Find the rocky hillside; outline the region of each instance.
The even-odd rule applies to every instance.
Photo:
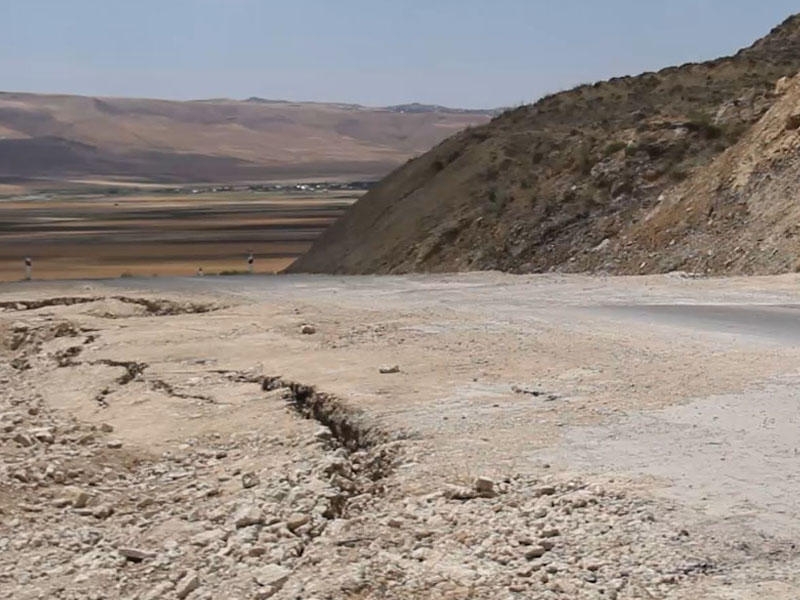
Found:
[[[609,243],[597,253],[600,261],[630,273],[679,270],[710,274],[770,274],[798,270],[800,266],[800,205],[796,202],[800,194],[800,132],[800,75],[792,79],[781,80],[776,91],[783,96],[740,141],[683,184],[668,192],[651,213],[639,222],[632,224],[618,240]]]
[[[343,104],[299,103],[252,98],[246,101],[210,100],[183,102],[143,99],[0,93],[0,178],[126,178],[149,181],[230,181],[342,176],[379,177],[466,126],[488,122],[492,112],[429,107],[425,110],[400,110],[396,107],[374,108]]]
[[[648,226],[636,227],[662,201],[667,201],[676,189],[686,189],[714,159],[736,144],[769,110],[780,96],[775,90],[777,80],[800,71],[800,17],[793,16],[751,46],[730,57],[586,85],[502,114],[488,124],[462,131],[388,176],[321,237],[312,250],[290,268],[296,272],[390,272],[498,269],[516,272],[604,270],[613,272],[652,271],[686,267],[681,256],[667,262],[648,258],[662,241],[647,239]],[[696,267],[706,264],[695,257]]]

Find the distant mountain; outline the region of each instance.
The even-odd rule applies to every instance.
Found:
[[[109,98],[0,92],[0,177],[29,178],[120,178],[162,182],[217,181],[345,177],[377,178],[461,129],[489,121],[489,112],[453,110],[435,107],[426,110],[408,111],[343,104],[278,101],[251,98],[245,101],[221,99],[182,102],[148,99]]]

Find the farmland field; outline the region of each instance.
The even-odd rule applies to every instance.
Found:
[[[255,272],[274,272],[282,269],[307,248],[316,236],[358,198],[360,191],[256,192],[250,190],[194,194],[183,192],[135,192],[122,195],[78,194],[37,194],[0,200],[0,281],[18,280],[24,275],[23,262],[25,257],[32,258],[34,278],[53,279],[69,278],[174,275],[194,275],[200,267],[206,275],[247,269],[246,258],[251,251],[255,257]]]

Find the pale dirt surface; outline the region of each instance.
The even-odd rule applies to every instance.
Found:
[[[0,586],[16,598],[795,598],[800,561],[796,547],[800,408],[794,390],[800,374],[799,276],[695,280],[678,275],[631,278],[481,274],[451,276],[166,278],[5,284],[0,289],[1,362],[0,451],[4,456],[0,502]],[[492,478],[492,492],[475,498],[474,479]],[[288,386],[288,381],[314,386],[324,396]],[[244,488],[241,474],[258,474],[256,485]]]

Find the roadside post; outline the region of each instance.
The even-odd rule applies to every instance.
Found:
[[[254,265],[254,257],[252,253],[250,253],[247,259],[248,271],[251,275],[253,273]]]
[[[25,280],[31,280],[32,274],[32,261],[30,257],[26,257],[24,261],[25,269]]]

